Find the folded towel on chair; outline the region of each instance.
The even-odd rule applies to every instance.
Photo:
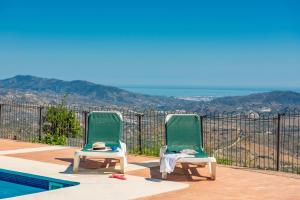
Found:
[[[198,152],[192,149],[185,149],[181,151],[180,152],[180,153],[192,155],[199,153]]]

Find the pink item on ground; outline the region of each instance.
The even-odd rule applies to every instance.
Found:
[[[127,180],[125,176],[123,175],[125,174],[113,174],[108,177],[110,178],[114,178],[122,180]]]

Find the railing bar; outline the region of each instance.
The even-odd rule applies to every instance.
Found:
[[[230,144],[234,144],[233,143],[232,136],[233,125],[232,127],[233,124],[231,120],[230,127]],[[230,150],[230,159],[231,161],[229,162],[233,162],[233,158],[232,153],[233,146],[231,145]],[[232,113],[231,116],[232,118]]]
[[[299,135],[300,131],[300,118],[298,115],[297,117],[298,120],[297,125],[298,129],[297,134],[298,132],[297,137],[297,145],[298,143],[297,148],[297,154],[296,152],[297,158],[297,169],[298,169],[300,169],[299,164],[299,154],[300,144],[299,146],[300,142],[300,136],[299,138],[300,134]],[[298,173],[299,173],[300,173],[300,172],[298,172],[298,170],[295,172]]]
[[[220,122],[218,118],[217,123],[217,129],[215,130],[217,134],[218,140],[218,145],[217,143],[218,147],[217,147],[219,151],[220,147],[220,137],[219,128],[219,124]],[[219,152],[216,153],[218,153],[217,155],[219,158]],[[214,118],[214,120],[215,120],[215,119]]]
[[[254,119],[254,121],[253,128],[254,126],[253,130],[254,128],[253,135],[253,142],[254,150],[253,154],[254,154],[253,166],[255,169],[256,165],[256,144],[255,146],[256,142],[256,136],[255,138],[256,134],[256,119]],[[257,119],[259,120],[261,119]],[[261,121],[257,121],[259,122]],[[251,150],[251,147],[250,148]]]
[[[294,144],[295,140],[294,142],[295,133],[295,129],[294,131],[295,127],[295,117],[293,116],[292,115],[293,119],[293,124],[292,128],[293,126],[292,131],[292,154],[291,152],[292,160],[292,173],[294,173]]]
[[[270,143],[271,141],[270,136],[271,132],[272,134],[270,124],[272,117],[271,120],[269,115],[268,114],[267,129],[268,144],[268,169],[271,169],[271,163],[270,165],[271,160],[270,151]]]

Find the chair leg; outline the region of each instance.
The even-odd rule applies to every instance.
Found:
[[[120,171],[123,175],[125,172],[125,158],[120,158]]]
[[[162,179],[165,180],[167,179],[167,172],[163,172],[162,175]]]
[[[212,166],[211,162],[208,162],[208,168],[210,177],[212,174]]]
[[[211,172],[212,170],[211,176],[211,180],[215,180],[216,178],[216,162],[212,162],[214,163],[211,163]]]
[[[75,154],[74,156],[73,165],[73,173],[78,173],[78,170],[80,162],[80,156]]]

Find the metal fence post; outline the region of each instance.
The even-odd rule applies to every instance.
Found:
[[[2,104],[0,104],[0,128],[2,125]]]
[[[0,136],[3,137],[3,136],[2,133],[3,135],[2,130],[2,104],[0,104]]]
[[[38,106],[39,112],[39,134],[38,139],[39,137],[39,142],[41,142],[42,138],[42,112],[43,108],[41,105],[39,108]]]
[[[143,114],[139,113],[137,114],[138,120],[138,136],[139,150],[140,155],[142,152],[142,120]]]
[[[277,123],[277,133],[276,148],[276,170],[279,171],[280,169],[280,140],[281,124],[281,118],[282,114],[278,113],[277,120],[278,120]]]
[[[87,118],[88,112],[87,111],[83,111],[84,119],[84,139],[83,137],[84,141],[84,145],[86,145],[87,141]]]
[[[200,124],[201,138],[201,143],[203,149],[204,147],[204,136],[203,129],[204,131],[203,126],[203,121],[205,116],[201,115],[200,118]]]

